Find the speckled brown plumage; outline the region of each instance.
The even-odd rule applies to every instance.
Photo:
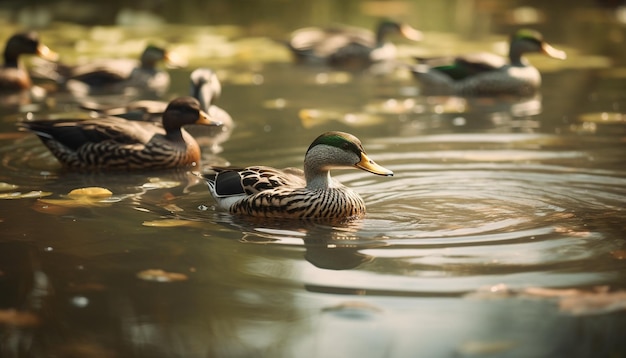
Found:
[[[66,119],[62,120],[41,120],[25,121],[18,125],[35,133],[65,167],[77,169],[131,170],[138,169],[164,169],[196,165],[200,159],[200,149],[193,137],[183,130],[182,126],[191,124],[218,125],[210,120],[207,114],[200,110],[198,101],[190,97],[181,97],[170,102],[163,116],[163,126],[148,122],[130,121],[116,117],[104,117],[87,120]]]

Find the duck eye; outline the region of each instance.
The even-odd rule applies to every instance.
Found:
[[[345,142],[341,144],[341,149],[346,150],[348,150],[350,146],[349,143]]]

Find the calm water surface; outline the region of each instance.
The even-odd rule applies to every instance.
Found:
[[[273,53],[273,60],[253,61],[242,55],[227,63],[218,58],[209,63],[223,78],[223,94],[218,103],[231,114],[238,124],[220,154],[203,153],[202,172],[210,164],[300,166],[309,142],[325,130],[344,130],[359,136],[369,156],[396,174],[388,179],[359,171],[334,171],[335,177],[364,196],[369,214],[362,220],[339,226],[281,221],[253,221],[235,217],[216,209],[204,183],[186,171],[119,174],[83,174],[64,171],[35,135],[18,132],[13,123],[34,110],[36,115],[77,110],[75,100],[63,93],[52,96],[44,106],[3,107],[0,125],[0,195],[0,357],[593,357],[622,357],[626,355],[626,244],[624,240],[626,180],[623,67],[595,66],[591,55],[575,52],[563,65],[536,59],[545,67],[543,92],[537,98],[486,100],[420,96],[415,83],[402,69],[385,74],[353,74],[292,66],[285,51],[269,40],[247,37],[226,41],[243,53]],[[72,189],[103,186],[114,194],[106,200],[77,203],[66,197]],[[186,94],[189,69],[174,70],[169,96]],[[203,58],[192,58],[190,67],[204,64]],[[490,38],[476,45],[486,47],[494,43]],[[408,52],[424,49],[405,45]]]

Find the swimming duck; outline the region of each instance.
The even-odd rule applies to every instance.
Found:
[[[18,124],[21,128],[33,131],[65,167],[76,169],[101,170],[164,169],[197,165],[200,159],[200,149],[196,141],[181,127],[193,124],[214,126],[219,124],[202,111],[197,100],[190,97],[181,97],[171,101],[163,114],[161,127],[152,122],[131,121],[118,117],[101,117],[87,120],[73,119],[47,120],[46,119],[25,121]]]
[[[56,61],[58,58],[58,54],[50,50],[47,46],[40,42],[39,35],[35,32],[16,33],[8,39],[4,52],[4,64],[0,69],[0,90],[5,91],[16,91],[28,89],[32,86],[31,78],[26,70],[19,61],[20,55],[32,54],[37,55],[49,61]]]
[[[297,63],[319,64],[345,68],[364,68],[376,62],[391,60],[396,58],[396,47],[386,39],[390,33],[398,33],[410,40],[417,41],[422,40],[422,33],[409,25],[387,20],[379,22],[376,34],[366,29],[346,26],[337,26],[329,28],[308,27],[294,31],[287,45],[293,54]]]
[[[535,52],[541,53],[556,59],[566,59],[566,53],[553,47],[543,40],[543,36],[537,31],[526,29],[520,29],[511,36],[508,60],[500,56],[488,53],[469,54],[464,56],[423,59],[417,59],[419,63],[411,67],[411,71],[421,84],[425,94],[488,95],[515,95],[524,96],[534,94],[541,86],[541,76],[538,70],[530,64],[522,55]]]
[[[359,139],[348,133],[332,131],[324,133],[315,139],[309,147],[304,157],[304,171],[296,168],[277,169],[263,166],[254,166],[243,168],[212,167],[214,173],[202,175],[219,207],[227,210],[231,213],[255,217],[301,219],[323,219],[339,221],[362,217],[365,213],[365,204],[361,197],[354,191],[344,186],[330,176],[330,169],[355,168],[385,176],[392,176],[393,172],[377,164],[366,155]]]
[[[221,123],[221,126],[203,127],[196,127],[189,129],[200,145],[208,146],[212,153],[219,153],[222,149],[221,144],[229,138],[234,126],[234,121],[228,112],[212,103],[221,95],[221,84],[215,72],[208,68],[197,68],[190,74],[190,95],[198,100],[200,104],[200,108],[216,121]],[[163,113],[168,104],[167,102],[154,100],[136,100],[122,107],[109,107],[93,102],[83,101],[81,105],[83,109],[92,110],[104,114],[117,116],[132,120],[138,120],[160,122]]]
[[[91,62],[75,66],[58,64],[52,69],[38,69],[38,73],[46,73],[43,77],[53,78],[60,83],[64,83],[71,92],[76,95],[110,94],[123,93],[129,89],[157,96],[161,96],[169,89],[170,79],[169,73],[156,67],[162,61],[172,67],[183,67],[187,64],[175,53],[153,45],[148,45],[141,54],[139,61],[131,59],[117,59],[95,60]]]
[[[234,127],[234,122],[230,114],[220,107],[213,103],[221,94],[221,84],[215,72],[208,68],[198,68],[193,71],[190,76],[190,95],[198,99],[202,109],[214,119],[222,124],[220,127],[196,127],[192,132],[201,145],[209,147],[212,153],[220,153],[223,149],[220,145],[228,140]]]

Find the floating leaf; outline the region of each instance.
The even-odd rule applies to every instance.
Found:
[[[72,190],[71,192],[67,194],[67,198],[59,199],[40,199],[40,202],[47,204],[73,208],[76,207],[83,207],[106,206],[110,204],[109,198],[112,196],[112,192],[107,189],[99,187],[86,187]]]
[[[264,108],[273,109],[282,109],[286,107],[288,103],[287,99],[281,98],[277,98],[275,99],[267,100],[262,103],[264,104],[262,104]]]
[[[626,124],[626,115],[616,112],[598,112],[594,113],[587,113],[579,115],[579,120],[582,122],[586,122],[604,124]]]
[[[167,282],[184,281],[188,279],[187,275],[180,273],[168,272],[158,269],[149,269],[137,273],[137,278],[148,281]]]
[[[201,223],[193,221],[184,220],[178,219],[162,219],[164,220],[144,221],[142,225],[150,227],[181,227],[185,226],[190,227],[197,227],[201,225]]]
[[[148,182],[143,184],[141,188],[148,189],[164,189],[177,187],[181,185],[182,184],[178,181],[172,181],[162,180],[159,178],[150,178]]]
[[[31,191],[26,193],[19,192],[5,193],[1,193],[0,195],[0,199],[13,199],[34,198],[38,198],[48,196],[52,194],[51,192],[35,191]]]
[[[0,182],[0,191],[5,191],[14,190],[18,188],[18,186],[16,185],[3,182]]]
[[[77,199],[86,197],[93,198],[107,198],[112,196],[112,192],[106,188],[96,187],[87,187],[75,189],[68,193],[68,197]]]
[[[38,325],[40,321],[39,317],[33,313],[30,312],[20,311],[13,309],[7,309],[5,310],[0,310],[0,323],[3,323],[19,327],[30,327]]]
[[[458,352],[463,356],[480,356],[491,355],[505,352],[517,346],[517,342],[506,340],[496,340],[492,341],[469,341],[464,343],[458,348]]]
[[[563,312],[575,315],[580,315],[599,314],[617,311],[626,310],[626,291],[610,291],[608,286],[596,286],[592,290],[570,289],[558,289],[535,287],[526,288],[522,293],[534,297],[553,298],[558,299],[559,309]]]
[[[376,115],[367,113],[359,112],[344,113],[339,111],[322,109],[301,109],[299,115],[302,125],[306,128],[310,128],[314,126],[323,124],[330,121],[337,121],[353,127],[360,127],[379,124],[385,121],[383,117]]]

